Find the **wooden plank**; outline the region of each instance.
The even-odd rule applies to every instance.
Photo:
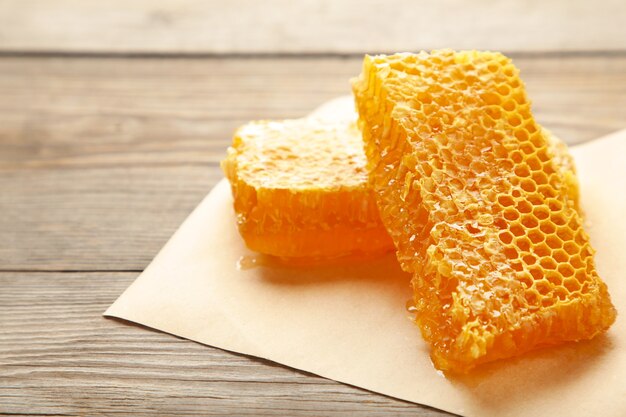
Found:
[[[195,415],[235,415],[354,416],[384,416],[388,415],[443,416],[447,413],[393,399],[297,371],[266,361],[207,347],[135,325],[103,318],[100,313],[135,279],[135,273],[0,273],[0,414],[73,415],[127,415],[150,414],[178,416]]]
[[[490,49],[512,51],[626,50],[626,32],[622,21],[626,11],[626,4],[621,0],[602,0],[591,2],[560,0],[528,0],[521,2],[495,2],[491,0],[456,0],[434,1],[394,0],[390,1],[374,0],[356,1],[310,0],[302,1],[276,0],[260,2],[248,0],[215,1],[191,0],[111,0],[104,2],[87,2],[80,0],[1,0],[0,5],[0,49],[4,51],[32,51],[126,53],[348,53],[368,51],[400,51],[450,47],[460,49]]]
[[[0,168],[41,164],[75,164],[91,166],[105,164],[162,162],[216,162],[220,160],[235,128],[251,119],[300,117],[325,100],[350,92],[348,78],[360,70],[359,60],[327,59],[276,60],[268,59],[120,59],[6,58],[0,59],[0,159]]]
[[[0,58],[0,169],[27,167],[127,165],[153,163],[217,163],[222,157],[234,129],[250,119],[300,117],[320,103],[337,95],[350,94],[348,79],[360,72],[361,58],[287,59],[162,59],[10,58]],[[545,58],[513,57],[527,84],[539,120],[571,145],[626,127],[626,60],[625,56],[572,56]]]
[[[359,71],[358,59],[165,59],[104,59],[0,58],[0,227],[5,244],[0,245],[0,270],[142,270],[198,202],[222,176],[218,166],[234,128],[248,119],[298,117],[328,98],[348,92],[347,79]],[[602,57],[520,58],[515,60],[522,69],[540,121],[570,143],[587,140],[626,126],[626,57]]]
[[[0,227],[3,243],[0,247],[0,270],[142,270],[150,261],[187,216],[222,175],[217,166],[180,165],[173,166],[108,167],[100,168],[90,167],[0,171]]]

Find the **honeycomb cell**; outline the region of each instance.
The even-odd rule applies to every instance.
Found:
[[[539,292],[531,287],[531,288],[525,290],[524,293],[524,297],[526,301],[527,305],[528,310],[534,310],[534,307],[540,305],[541,303],[541,299],[543,298]]]
[[[522,142],[520,146],[521,151],[528,156],[529,155],[531,155],[535,153],[535,149],[532,143],[528,142]],[[530,175],[529,171],[526,175],[519,175],[518,173],[518,176],[526,176]]]
[[[527,214],[522,217],[522,225],[527,229],[532,229],[536,228],[539,224],[538,220],[531,214]]]
[[[558,249],[562,247],[563,243],[561,239],[558,236],[554,235],[551,235],[547,236],[546,241],[547,245],[552,249]]]
[[[571,295],[569,290],[563,285],[560,286],[555,288],[554,291],[555,296],[557,297],[560,302],[564,301],[568,299]]]
[[[504,231],[499,234],[499,235],[501,242],[505,244],[509,244],[512,242],[513,238],[513,237],[511,233],[507,231]]]
[[[568,262],[569,259],[569,255],[562,249],[557,249],[559,250],[554,250],[552,253],[552,257],[559,263],[564,263]]]
[[[562,201],[556,198],[551,198],[547,200],[547,202],[548,206],[552,213],[556,213],[552,221],[556,224],[559,225],[565,224],[563,220],[560,221],[556,219],[557,216],[563,219],[563,213],[562,214],[563,203]],[[555,188],[557,187],[553,187],[553,189]]]
[[[536,183],[532,180],[528,179],[524,179],[520,182],[521,184],[521,188],[528,193],[532,193],[536,191],[537,187]]]
[[[584,268],[585,264],[580,255],[577,254],[576,256],[573,256],[569,258],[570,264],[571,264],[573,268],[577,269]],[[569,243],[565,245],[567,245],[570,243],[568,242]]]
[[[544,296],[551,292],[552,288],[552,286],[549,281],[543,280],[536,280],[534,283],[534,287],[537,291],[537,292],[543,296]]]
[[[524,159],[524,158],[523,154],[519,151],[515,151],[511,153],[510,157],[512,161],[516,164],[517,164],[521,163]]]
[[[370,176],[383,222],[393,240],[402,269],[413,274],[412,282],[417,313],[415,319],[431,348],[432,361],[439,369],[464,372],[481,363],[519,354],[539,346],[590,338],[610,327],[616,316],[605,285],[597,275],[587,237],[580,224],[570,222],[572,216],[579,220],[577,186],[573,164],[564,146],[534,121],[519,72],[509,59],[498,53],[442,50],[430,53],[365,56],[362,74],[353,83]],[[556,226],[570,228],[571,234],[564,245]],[[563,279],[559,271],[572,272],[562,264],[574,269],[574,275]],[[420,164],[429,164],[433,169],[415,169]],[[491,218],[490,222],[478,222],[478,217]],[[436,103],[425,112],[425,104]]]
[[[496,93],[492,93],[490,94],[494,94],[495,98],[496,96],[499,103],[501,101],[501,97],[507,96],[509,95],[511,91],[510,87],[506,84],[500,84],[496,86],[496,90],[497,94]]]
[[[529,253],[531,247],[531,243],[529,238],[526,236],[521,236],[523,237],[516,238],[515,243],[516,247],[522,252],[520,253]]]
[[[529,253],[525,255],[524,254],[523,260],[526,265],[533,265],[537,262],[537,258],[533,254]]]
[[[574,236],[572,230],[568,227],[559,227],[557,231],[557,235],[561,240],[565,242],[570,241],[574,239]]]
[[[527,233],[529,238],[533,244],[535,249],[539,248],[536,245],[544,241],[545,237],[543,233],[541,231],[535,230],[531,230]]]
[[[578,291],[582,288],[580,284],[576,279],[572,278],[567,278],[569,279],[564,279],[563,284],[564,287],[571,293]]]
[[[504,209],[503,215],[506,220],[511,221],[511,222],[516,220],[519,219],[520,215],[519,211],[512,207],[505,210]]]
[[[533,172],[532,174],[532,178],[533,180],[538,186],[539,191],[547,197],[549,197],[553,196],[551,192],[553,191],[551,187],[541,187],[541,185],[544,185],[548,183],[548,177],[546,173],[542,171],[537,171],[539,172]]]
[[[539,280],[543,279],[545,272],[542,267],[531,267],[533,268],[529,268],[529,271],[534,280]]]
[[[527,131],[522,129],[515,131],[514,136],[521,142],[528,140],[529,136]]]
[[[540,224],[540,230],[546,235],[550,235],[556,232],[556,228],[554,224],[554,223],[548,220],[549,221],[542,221]]]
[[[534,156],[532,156],[528,158],[526,162],[531,170],[534,171],[538,171],[542,169],[543,168],[542,163]],[[533,183],[536,187],[536,185],[533,180]]]
[[[391,250],[394,246],[381,221],[373,193],[369,186],[361,135],[354,123],[321,121],[316,119],[293,119],[295,120],[250,122],[237,130],[222,167],[231,184],[239,231],[250,249],[267,254],[290,259],[315,260],[354,254],[373,254]]]
[[[546,256],[541,259],[540,262],[541,267],[546,270],[556,270],[558,266],[557,262],[551,257]]]
[[[545,257],[550,256],[551,252],[551,250],[548,245],[544,242],[540,242],[539,244],[535,244],[533,247],[533,252],[539,257]],[[533,236],[529,234],[529,236],[531,236],[532,237]]]
[[[522,200],[517,203],[517,209],[520,213],[524,214],[531,213],[533,208],[531,204],[526,200]]]
[[[513,259],[517,259],[519,255],[519,252],[513,247],[505,247],[503,250],[503,252],[506,257],[506,258],[511,260]]]
[[[573,276],[575,272],[574,268],[570,265],[565,263],[560,263],[558,267],[558,272],[560,273],[562,277],[566,278],[571,277]]]
[[[554,285],[554,286],[558,287],[562,285],[563,279],[562,275],[556,271],[551,271],[545,270],[544,272],[546,279]]]
[[[506,100],[502,105],[503,109],[506,111],[511,112],[515,110],[517,106],[517,103],[513,100]]]
[[[517,237],[525,235],[526,232],[524,227],[521,224],[516,222],[511,224],[509,229],[513,235]]]
[[[498,198],[498,202],[502,207],[506,207],[513,206],[515,202],[515,201],[511,196],[507,195],[499,195]]]
[[[543,184],[538,186],[538,190],[541,195],[547,200],[547,199],[554,198],[558,196],[558,193],[553,186],[547,184]],[[546,204],[545,202],[544,200],[544,204]]]
[[[590,281],[587,273],[583,270],[579,269],[575,274],[575,277],[578,282],[582,284]]]
[[[530,138],[531,143],[537,148],[542,148],[543,146],[543,139],[541,135],[532,135]]]
[[[536,193],[533,193],[528,195],[528,201],[534,206],[543,206],[544,202],[544,200],[540,194]],[[534,214],[535,218],[538,218],[536,214]],[[537,210],[533,207],[533,211]]]

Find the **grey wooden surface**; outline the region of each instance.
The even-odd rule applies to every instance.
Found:
[[[445,415],[438,411],[375,394],[264,361],[211,348],[128,323],[101,318],[101,313],[137,276],[202,197],[222,177],[218,167],[234,128],[250,119],[299,117],[333,96],[349,93],[347,80],[360,70],[360,51],[369,50],[367,39],[345,35],[342,42],[332,43],[342,25],[350,25],[355,35],[370,28],[375,14],[358,11],[353,19],[346,5],[320,1],[307,26],[296,27],[299,17],[288,11],[263,17],[287,28],[246,45],[250,33],[238,37],[236,30],[250,25],[259,9],[256,3],[180,2],[87,2],[65,0],[53,2],[0,1],[0,303],[0,415],[201,415]],[[512,55],[526,80],[537,118],[568,143],[575,145],[626,126],[626,38],[623,26],[607,28],[592,24],[598,12],[622,9],[621,2],[601,2],[585,17],[589,36],[571,33],[571,42],[559,49],[558,34],[548,34],[543,45],[533,33],[525,34],[526,50],[514,42],[497,48],[521,51]],[[401,33],[377,34],[371,48],[389,50],[481,40],[454,33],[411,44]],[[193,13],[203,22],[202,5],[215,9],[234,27],[219,22],[201,27],[208,35],[221,40],[218,50],[195,33]],[[529,12],[522,19],[556,19],[554,5],[542,9],[528,1]],[[586,6],[575,5],[561,17],[563,29],[570,24]],[[409,26],[411,14],[395,13],[397,21]],[[153,19],[150,27],[132,24],[133,19]],[[493,13],[493,18],[512,19],[505,13]],[[297,7],[312,8],[312,2]]]
[[[104,1],[65,0],[1,0],[0,5],[0,43],[5,50],[38,52],[45,51],[153,53],[207,53],[212,54],[281,53],[293,54],[312,53],[350,53],[368,51],[409,51],[426,48],[493,49],[510,52],[593,51],[620,51],[626,48],[623,26],[626,4],[621,0],[582,1],[578,0],[526,0],[520,1],[468,0],[269,0],[265,1],[247,0],[210,1],[202,0],[112,0]]]

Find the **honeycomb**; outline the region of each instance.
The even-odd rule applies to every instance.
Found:
[[[549,135],[534,120],[519,72],[509,59],[499,53],[443,50],[429,53],[365,56],[362,74],[352,81],[372,184],[383,221],[394,242],[401,267],[412,275],[416,321],[424,338],[431,344],[431,357],[437,369],[464,373],[480,363],[517,355],[537,347],[590,338],[606,330],[614,322],[616,314],[605,285],[595,270],[592,248],[577,209],[578,191],[572,162],[558,141],[549,140]]]
[[[372,213],[364,214],[372,226],[364,228],[359,222],[351,225],[349,212],[333,227],[334,231],[325,237],[318,234],[325,211],[309,213],[306,218],[293,218],[294,213],[302,213],[302,201],[299,197],[288,201],[269,195],[262,205],[254,205],[257,198],[256,189],[261,183],[280,178],[283,184],[277,182],[266,188],[275,191],[281,188],[299,187],[293,180],[298,177],[310,179],[310,191],[325,197],[317,201],[321,209],[331,198],[331,193],[341,190],[344,201],[350,200],[357,203],[338,206],[337,210],[354,210],[360,200],[366,200],[363,204],[374,208],[373,194],[364,192],[364,187],[368,187],[366,171],[366,159],[361,147],[362,141],[361,134],[353,124],[357,118],[352,101],[339,98],[324,104],[306,119],[282,121],[267,121],[251,122],[238,130],[228,156],[222,165],[232,185],[240,230],[250,248],[259,252],[286,258],[308,259],[305,263],[359,252],[365,254],[382,252],[394,248],[392,243],[380,221],[368,218]],[[573,171],[573,162],[565,146],[557,137],[550,136],[552,147],[561,154],[562,170]],[[336,172],[336,184],[323,183],[331,178],[323,170],[330,168],[347,169],[351,172]],[[336,232],[352,234],[354,241],[338,241],[332,236]],[[336,140],[339,145],[320,153],[328,144]],[[305,169],[296,177],[291,177],[294,169]],[[314,140],[303,140],[307,135],[314,136]],[[291,166],[291,162],[298,162],[296,167]],[[294,155],[284,155],[285,150]],[[283,233],[288,226],[290,233]],[[348,186],[336,188],[337,184]],[[237,182],[243,178],[243,185]],[[284,204],[277,207],[279,201]],[[305,239],[305,232],[310,235]]]
[[[569,191],[569,200],[578,210],[578,202],[579,198],[578,183],[573,159],[566,144],[560,139],[544,128],[542,128],[549,142],[548,146],[562,175],[565,179],[565,183]],[[308,117],[322,120],[326,120],[350,122],[356,121],[358,117],[355,111],[354,100],[354,96],[345,96],[338,97],[324,103],[314,110]]]
[[[373,194],[369,188],[365,157],[361,136],[354,122],[320,120],[306,118],[290,120],[250,122],[237,130],[222,167],[231,184],[239,231],[250,249],[266,254],[283,258],[313,261],[358,254],[364,255],[381,253],[393,249],[393,244],[381,221]]]

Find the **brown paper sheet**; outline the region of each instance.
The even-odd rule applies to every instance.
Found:
[[[626,134],[625,130],[573,149],[578,168],[589,233],[596,250],[597,269],[607,284],[620,316],[608,333],[593,340],[540,350],[520,357],[485,365],[465,377],[447,377],[432,367],[426,346],[405,308],[405,302],[411,298],[408,276],[400,271],[393,255],[365,262],[336,266],[296,268],[272,265],[240,268],[257,258],[246,249],[236,230],[229,187],[225,180],[219,183],[186,220],[149,266],[105,313],[208,345],[264,358],[295,368],[394,397],[431,406],[466,416],[537,416],[556,415],[579,416],[598,415],[607,416],[626,416],[626,287],[626,220]],[[343,117],[332,104],[330,113],[339,119]]]

